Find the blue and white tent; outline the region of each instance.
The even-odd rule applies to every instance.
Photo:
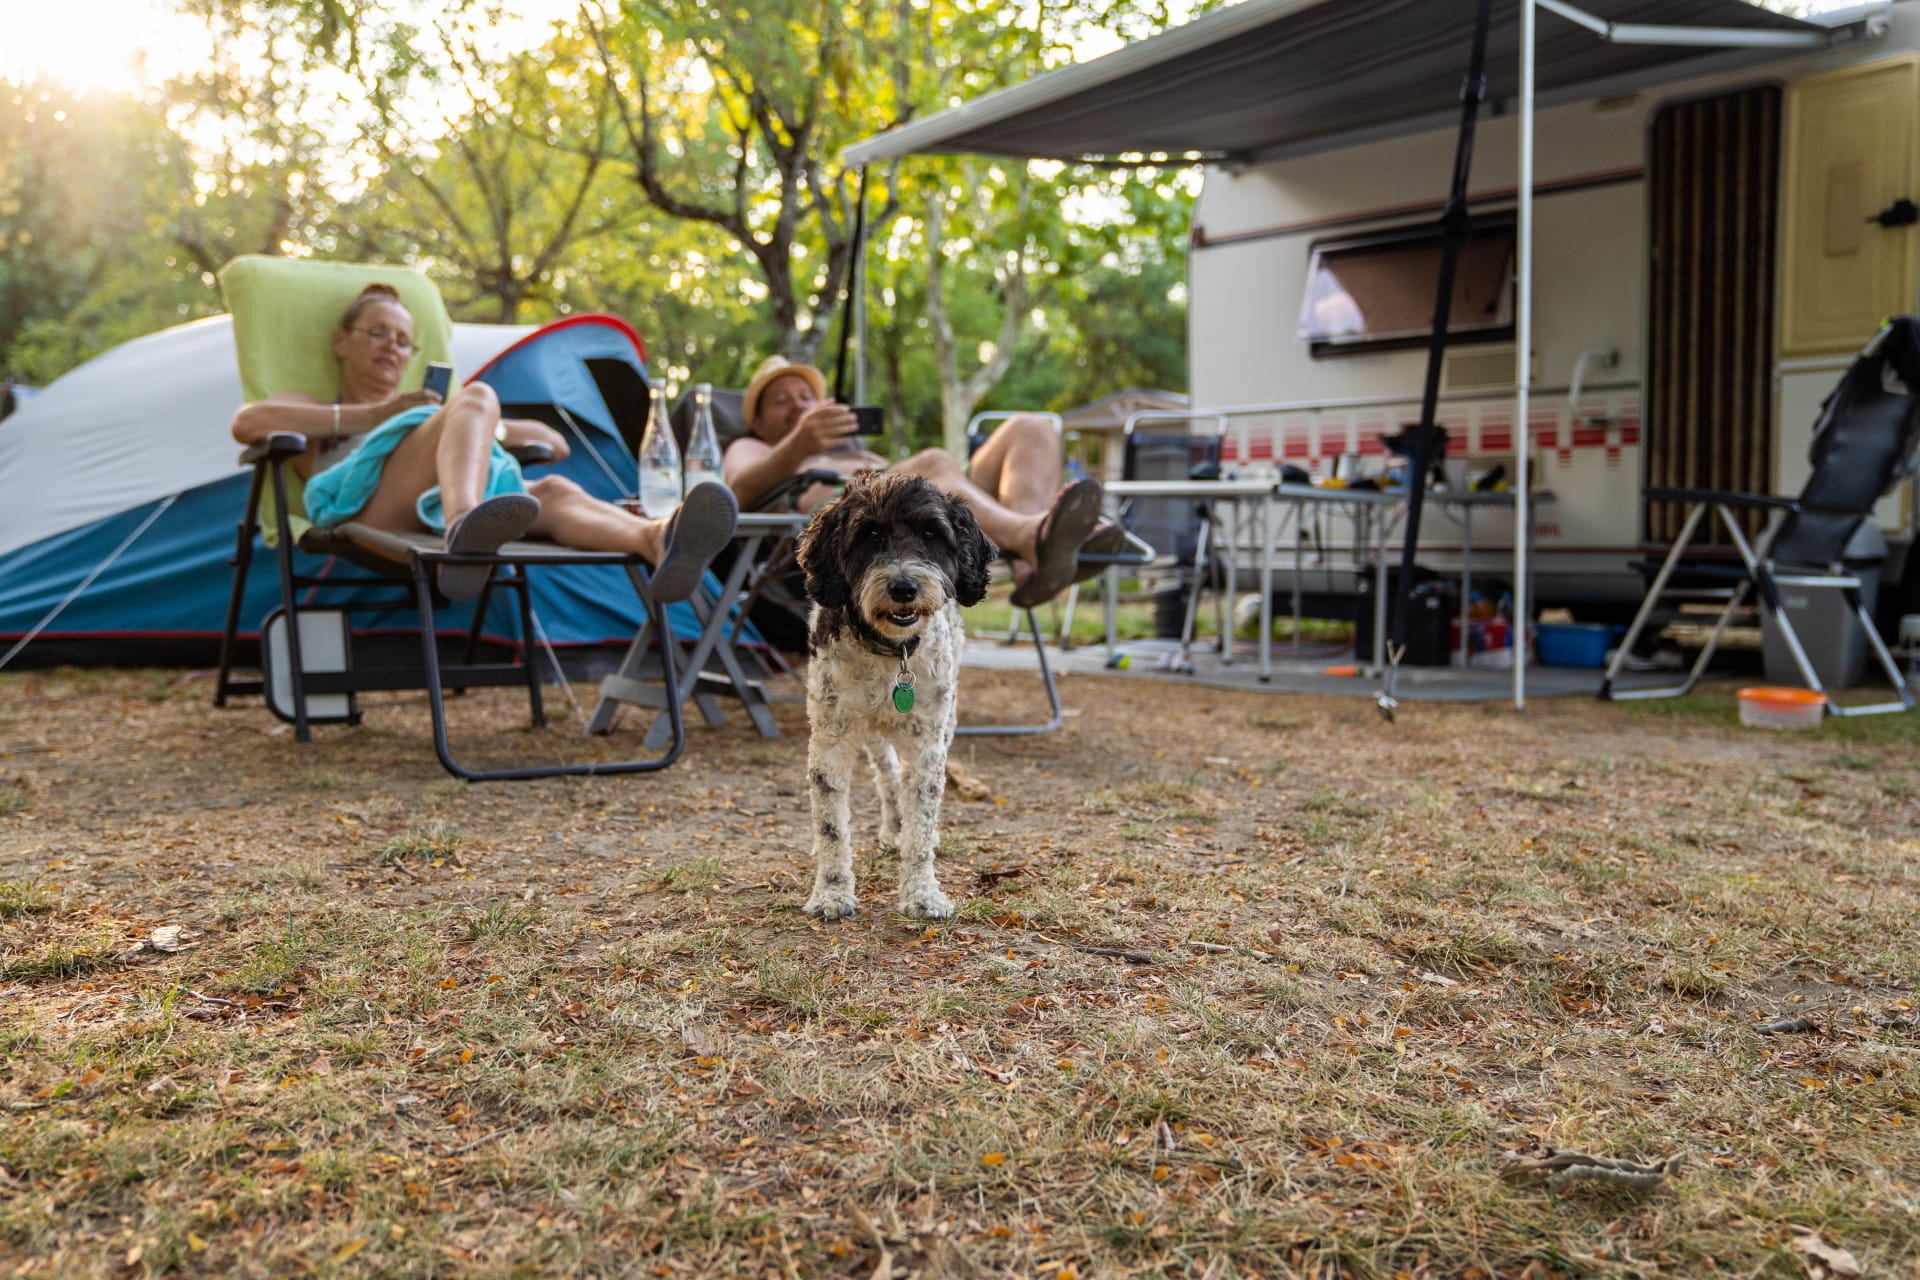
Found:
[[[119,346],[59,378],[8,418],[0,437],[0,660],[16,650],[14,665],[60,661],[211,662],[223,627],[235,538],[249,479],[226,427],[242,399],[230,317],[220,316],[171,328]],[[453,352],[458,375],[492,385],[510,414],[545,418],[569,436],[573,456],[553,466],[602,498],[630,496],[638,484],[632,446],[622,434],[643,426],[648,394],[643,343],[623,321],[605,316],[577,316],[541,326],[454,325]],[[532,608],[554,646],[626,645],[640,623],[640,607],[624,574],[611,568],[568,567],[536,572]],[[241,619],[249,636],[278,599],[271,556],[255,556]],[[500,601],[483,630],[504,642],[515,634],[508,600]],[[369,630],[414,628],[411,613],[364,618]],[[673,614],[675,633],[688,640],[698,633],[692,610],[679,604]],[[367,576],[355,566],[340,563],[318,570],[342,578]],[[465,625],[457,610],[443,622]]]

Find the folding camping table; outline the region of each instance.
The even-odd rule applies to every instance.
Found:
[[[1356,489],[1242,478],[1222,480],[1114,481],[1104,487],[1111,498],[1146,497],[1190,499],[1230,513],[1225,586],[1230,599],[1235,589],[1238,548],[1249,525],[1257,551],[1260,600],[1259,679],[1269,682],[1272,668],[1272,588],[1277,507],[1289,507],[1295,535],[1292,614],[1297,630],[1302,611],[1301,581],[1304,555],[1299,534],[1308,507],[1344,508],[1355,523],[1357,560],[1371,563],[1375,576],[1372,666],[1377,670],[1385,668],[1387,546],[1408,498],[1406,489]],[[1472,526],[1474,511],[1490,508],[1514,508],[1515,493],[1429,490],[1425,500],[1443,510],[1456,513],[1463,533],[1462,570],[1462,647],[1468,644],[1466,607],[1471,580]],[[1110,659],[1116,651],[1114,613],[1117,601],[1117,569],[1110,569],[1104,598]],[[1552,503],[1555,496],[1548,491],[1529,494],[1532,504]],[[1231,644],[1222,644],[1221,664],[1232,663]],[[1532,538],[1531,517],[1524,538]]]
[[[651,750],[670,739],[674,717],[670,713],[691,698],[708,725],[723,722],[717,699],[722,692],[737,698],[762,737],[779,737],[779,730],[770,713],[764,682],[747,676],[738,649],[739,629],[745,625],[744,606],[775,566],[778,543],[797,536],[811,518],[805,513],[740,513],[733,536],[739,551],[716,593],[701,587],[689,600],[702,626],[690,655],[680,670],[671,697],[663,684],[641,679],[648,652],[657,633],[665,646],[672,643],[671,633],[647,616],[615,672],[604,678],[587,728],[590,733],[610,732],[621,703],[654,708],[657,712],[643,743]],[[721,674],[711,676],[703,671],[710,657],[721,665]]]

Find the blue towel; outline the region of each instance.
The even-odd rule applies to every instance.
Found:
[[[387,458],[411,430],[431,417],[438,406],[422,405],[393,416],[367,435],[346,459],[309,480],[306,486],[307,517],[317,525],[330,526],[349,520],[367,505],[378,486]],[[496,442],[490,454],[489,473],[481,500],[507,493],[527,493],[518,462]],[[421,494],[415,509],[422,523],[436,532],[444,532],[444,515],[438,485]]]

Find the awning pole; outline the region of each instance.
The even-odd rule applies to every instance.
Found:
[[[1528,546],[1530,529],[1530,458],[1529,408],[1531,369],[1533,187],[1536,0],[1520,0],[1520,90],[1517,233],[1518,239],[1516,412],[1518,453],[1516,471],[1513,645],[1514,709],[1524,709],[1530,603],[1528,588]]]
[[[864,286],[865,216],[867,171],[864,166],[859,169],[856,187],[856,205],[839,335],[838,349],[831,389],[833,398],[843,403],[859,404],[864,402],[865,381],[864,320]],[[848,352],[851,338],[858,337],[852,394],[849,398],[846,381]]]
[[[1461,117],[1448,199],[1440,219],[1442,238],[1437,274],[1436,302],[1430,333],[1419,423],[1412,430],[1406,471],[1408,496],[1402,540],[1400,576],[1394,593],[1395,607],[1388,616],[1385,681],[1375,697],[1380,712],[1391,721],[1397,706],[1397,676],[1406,648],[1425,492],[1432,468],[1445,454],[1436,450],[1440,433],[1437,421],[1438,403],[1459,254],[1472,226],[1468,192],[1478,112],[1486,90],[1485,62],[1491,16],[1491,0],[1481,0],[1477,6],[1469,63],[1460,91]],[[1386,584],[1382,581],[1376,611],[1384,600]]]
[[[867,395],[866,321],[867,317],[867,287],[865,217],[866,167],[861,167],[859,185],[859,219],[860,233],[856,236],[853,264],[855,359],[854,390],[855,403],[863,405],[869,403]]]

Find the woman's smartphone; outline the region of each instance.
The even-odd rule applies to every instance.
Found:
[[[451,365],[440,363],[429,363],[426,367],[423,389],[437,393],[444,402],[449,392],[453,370]]]
[[[882,406],[852,406],[851,411],[855,416],[857,425],[855,434],[863,436],[879,436],[884,434],[884,415]]]

